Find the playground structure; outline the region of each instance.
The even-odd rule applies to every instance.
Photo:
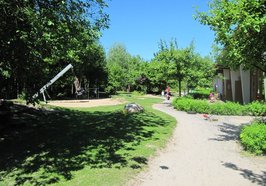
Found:
[[[81,83],[79,81],[77,77],[76,78],[74,82],[74,83],[76,91],[75,94],[77,99],[81,97],[86,94],[88,99],[90,98],[90,96],[94,95],[93,97],[97,99],[101,98],[100,97],[100,94],[106,94],[106,92],[101,92],[99,89],[99,87],[91,88],[88,87],[87,89],[85,86],[85,89],[81,87]],[[47,104],[47,100],[45,94],[51,99],[47,91],[47,88],[50,86],[66,73],[68,71],[74,67],[70,64],[69,64],[53,78],[48,82],[37,92],[32,96],[33,101],[34,100],[40,96],[41,94],[45,103],[46,102]]]
[[[46,89],[50,86],[62,76],[69,70],[74,67],[70,64],[68,65],[53,78],[46,84],[36,93],[32,96],[33,101],[34,100],[42,94],[43,95],[43,99],[46,103],[47,101],[45,96],[45,92],[48,96],[49,97],[50,97],[49,94],[48,94]]]

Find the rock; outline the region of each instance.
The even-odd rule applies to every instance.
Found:
[[[124,110],[128,113],[134,113],[141,112],[145,109],[143,107],[135,103],[129,103],[125,105]]]

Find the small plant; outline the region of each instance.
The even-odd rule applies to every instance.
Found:
[[[241,142],[246,150],[247,150],[258,155],[265,154],[266,154],[266,123],[264,123],[256,122],[252,124],[244,127],[241,132],[240,136]]]

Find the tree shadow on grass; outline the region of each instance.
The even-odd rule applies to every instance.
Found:
[[[62,178],[67,180],[72,179],[71,171],[79,170],[85,167],[96,168],[104,168],[129,166],[129,161],[138,161],[140,158],[128,157],[128,149],[133,150],[135,146],[139,145],[141,141],[151,139],[155,133],[154,127],[168,124],[169,122],[149,112],[145,112],[137,114],[132,114],[124,115],[121,111],[107,112],[85,112],[74,110],[61,110],[49,112],[31,109],[28,111],[26,106],[24,111],[16,114],[10,126],[0,131],[0,147],[1,151],[0,156],[0,182],[5,180],[6,177],[14,177],[16,186],[26,183],[30,183],[34,185],[43,185],[57,182]]]
[[[228,168],[230,168],[241,173],[239,174],[241,175],[246,179],[250,180],[253,184],[254,183],[261,185],[265,185],[266,181],[266,172],[264,171],[262,171],[262,174],[257,174],[250,170],[241,168],[234,164],[229,162],[225,162],[227,163],[223,163],[223,167],[224,166]]]

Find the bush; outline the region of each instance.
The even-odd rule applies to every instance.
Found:
[[[177,110],[188,111],[195,111],[201,113],[208,113],[209,111],[209,105],[207,101],[203,100],[197,100],[186,98],[177,98],[173,101],[173,105]]]
[[[252,124],[243,128],[240,135],[241,142],[246,150],[247,150],[258,155],[262,154],[266,154],[266,124],[264,123],[262,123],[256,122]]]
[[[203,100],[194,100],[193,105],[192,103],[192,108],[194,108],[194,112],[195,111],[199,113],[209,113],[210,111],[210,105],[207,101]]]
[[[266,114],[266,105],[265,103],[261,103],[257,101],[251,103],[247,105],[246,106],[246,113],[247,111],[250,115],[259,116],[265,116]]]
[[[227,103],[214,103],[210,104],[210,114],[223,115],[244,115],[245,113],[245,108],[241,105],[237,103],[229,102],[225,102]]]
[[[196,92],[194,93],[189,93],[189,95],[190,95],[195,99],[208,99],[209,98],[209,94],[210,93],[206,94]]]
[[[132,95],[139,96],[145,95],[145,93],[143,92],[138,91],[134,91],[133,90]]]
[[[183,111],[188,111],[190,108],[191,103],[192,99],[182,98],[175,98],[173,101],[173,105],[175,109]]]
[[[208,101],[204,100],[198,100],[182,97],[184,98],[177,98],[173,101],[173,105],[177,110],[186,111],[194,111],[200,113],[204,113],[220,115],[246,115],[261,116],[265,116],[266,114],[266,104],[264,103],[257,102],[253,102],[247,105],[240,105],[239,103],[229,102],[224,103],[222,102],[208,103]]]
[[[208,99],[209,98],[210,90],[195,90],[194,92],[187,94],[189,95],[195,99]]]

